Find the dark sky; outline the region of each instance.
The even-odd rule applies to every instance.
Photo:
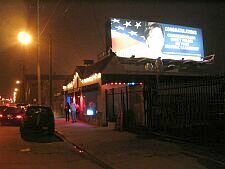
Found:
[[[51,34],[53,39],[53,71],[57,74],[72,74],[76,65],[82,65],[84,59],[97,59],[97,55],[105,50],[105,22],[110,17],[118,17],[150,21],[201,28],[203,32],[205,55],[216,53],[216,63],[212,71],[224,71],[225,55],[224,49],[225,27],[225,3],[209,3],[202,1],[190,1],[184,2],[168,1],[158,1],[126,0],[115,1],[110,0],[101,1],[91,0],[87,1],[57,0],[40,0],[40,30],[42,31],[48,21],[47,26],[41,37],[41,73],[48,73],[48,35]],[[23,55],[22,47],[18,44],[16,37],[18,32],[26,27],[33,34],[35,34],[35,11],[34,0],[1,0],[0,5],[0,96],[9,97],[12,93],[15,86],[15,80],[21,78],[21,67],[23,60],[26,65],[26,73],[32,74],[36,73],[36,51],[34,42],[26,48],[26,55]],[[51,20],[47,19],[52,15]]]

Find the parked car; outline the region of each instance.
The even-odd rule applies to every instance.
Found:
[[[8,107],[4,105],[2,106],[0,106],[0,113],[1,113]]]
[[[18,103],[17,102],[16,107],[23,109],[25,109],[28,104],[26,103]]]
[[[3,105],[1,106],[0,107],[0,118],[3,118],[3,114],[4,110],[8,107],[7,106]],[[1,119],[0,122],[1,124]]]
[[[7,107],[1,111],[0,112],[0,121],[2,125],[7,124],[9,124],[20,125],[21,121],[23,118],[24,112],[23,110],[16,107],[8,106],[10,107]]]
[[[49,135],[53,135],[55,130],[55,126],[54,115],[50,107],[48,106],[30,105],[29,104],[26,108],[23,120],[22,120],[20,128],[21,133],[23,133],[27,131],[27,130],[36,131],[41,131],[39,132],[47,131]]]

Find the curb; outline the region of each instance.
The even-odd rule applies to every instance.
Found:
[[[59,137],[65,142],[73,146],[76,152],[80,153],[80,155],[87,158],[91,161],[103,168],[106,169],[114,169],[114,168],[110,166],[110,165],[99,159],[90,153],[86,150],[77,145],[65,137],[63,133],[57,130],[55,130],[55,134]]]

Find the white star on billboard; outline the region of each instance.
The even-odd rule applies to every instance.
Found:
[[[125,25],[126,27],[131,26],[131,20],[130,22],[126,21],[126,23],[122,25]]]
[[[138,30],[139,27],[141,27],[141,22],[136,22],[135,26]]]
[[[137,32],[131,31],[127,33],[131,34],[131,36],[135,36],[133,35],[137,36]]]
[[[111,22],[116,23],[120,23],[120,20],[115,18],[111,20],[113,21]]]
[[[119,30],[124,30],[124,27],[118,26],[115,27]]]

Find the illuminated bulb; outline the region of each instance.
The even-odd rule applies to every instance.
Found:
[[[19,32],[18,36],[17,37],[19,42],[25,45],[29,44],[31,41],[31,37],[28,33],[24,32]]]

